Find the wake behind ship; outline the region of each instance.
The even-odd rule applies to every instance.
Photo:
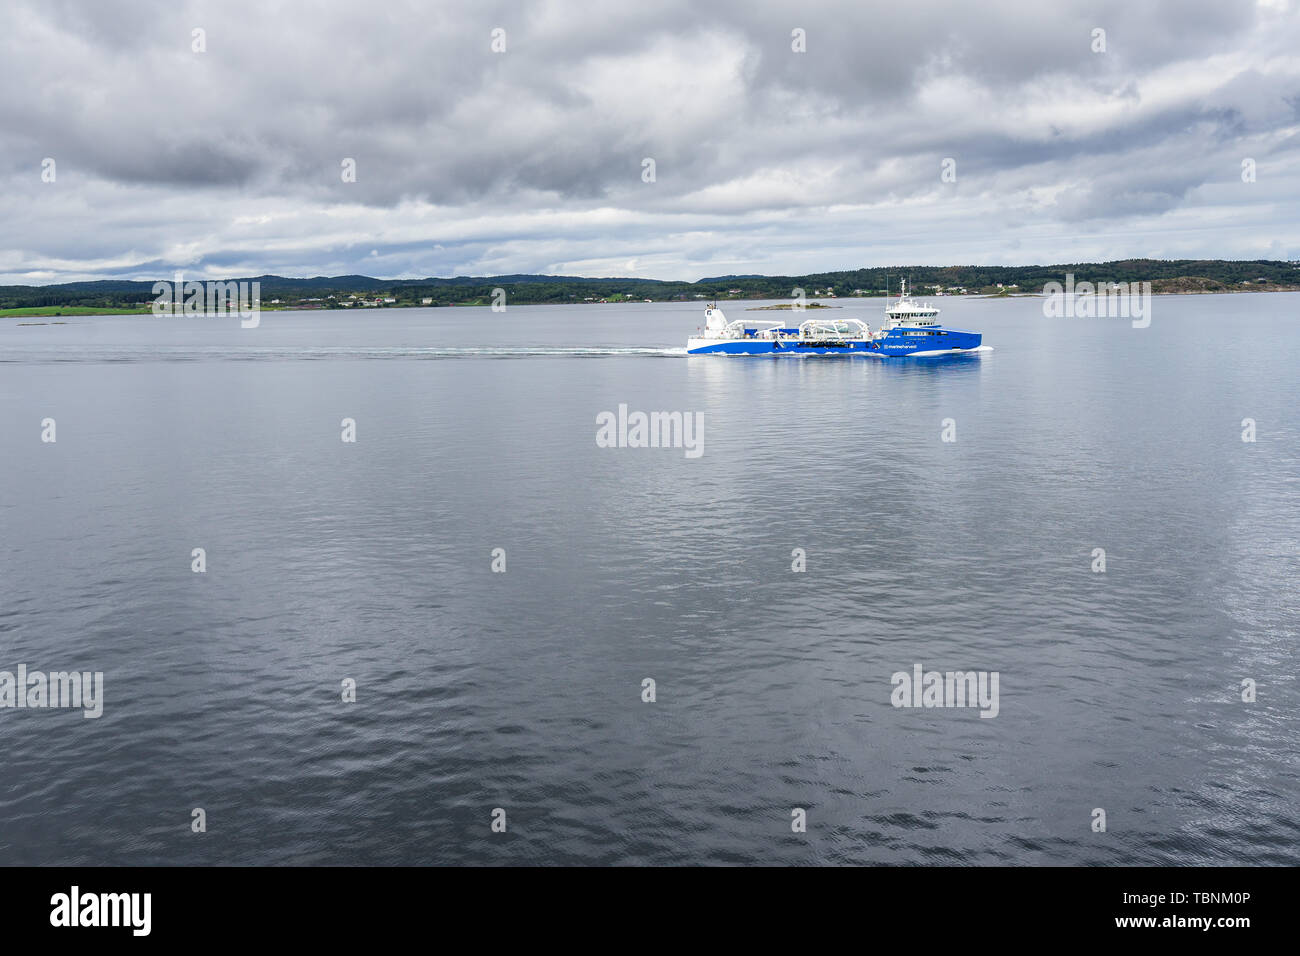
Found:
[[[810,319],[793,328],[778,323],[766,328],[746,328],[743,320],[729,322],[716,304],[705,309],[706,325],[702,335],[688,338],[687,354],[768,355],[836,355],[888,357],[933,357],[973,352],[981,349],[982,333],[946,328],[937,323],[938,308],[913,302],[908,296],[904,283],[898,300],[885,310],[885,322],[875,333],[867,323],[854,319]]]

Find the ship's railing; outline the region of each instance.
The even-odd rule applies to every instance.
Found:
[[[807,339],[831,339],[835,340],[854,339],[867,339],[871,337],[870,327],[865,323],[856,319],[839,319],[835,320],[811,319],[802,323],[799,327],[800,337]]]
[[[734,320],[719,328],[706,328],[704,338],[729,339],[744,338],[744,324],[743,320]]]
[[[872,332],[868,323],[855,319],[810,319],[800,324],[796,329],[779,322],[769,326],[758,328],[751,326],[747,327],[744,320],[732,321],[720,328],[706,330],[703,337],[720,339],[805,340],[866,340],[872,338]]]
[[[724,338],[741,338],[774,339],[790,337],[786,327],[779,322],[767,327],[760,328],[746,327],[744,320],[738,320],[729,323],[718,333],[717,337]]]

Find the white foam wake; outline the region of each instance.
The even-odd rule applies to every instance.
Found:
[[[555,347],[533,346],[428,347],[408,346],[376,347],[354,346],[244,346],[218,345],[194,347],[159,345],[91,345],[87,346],[17,346],[0,353],[0,362],[27,361],[90,362],[205,361],[217,360],[248,361],[355,359],[413,359],[589,357],[673,357],[686,355],[686,348],[608,347]]]

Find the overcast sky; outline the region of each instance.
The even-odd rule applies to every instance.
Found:
[[[216,277],[259,274],[409,277],[538,273],[688,279],[738,273],[790,274],[896,264],[1049,263],[1135,257],[1300,259],[1300,17],[1295,0],[1067,0],[848,2],[535,2],[376,0],[4,0],[0,19],[0,282],[37,284],[88,278]],[[356,182],[342,181],[344,159],[356,160]],[[956,182],[940,179],[945,158],[955,160]],[[793,51],[793,30],[804,30],[807,52]],[[1255,182],[1243,182],[1244,159],[1255,161]],[[505,52],[492,51],[495,28],[504,30]],[[202,28],[207,52],[194,52],[194,29]],[[54,182],[42,181],[44,159],[54,159]],[[644,159],[654,159],[654,182],[643,182]]]

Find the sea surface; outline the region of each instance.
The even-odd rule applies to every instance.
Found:
[[[1,708],[0,864],[1300,864],[1300,294],[1157,297],[1148,329],[1119,318],[1045,318],[1038,299],[941,299],[944,324],[983,331],[991,352],[946,360],[685,357],[683,345],[703,316],[693,303],[265,313],[254,330],[231,318],[0,319],[0,670],[103,672],[103,716],[86,720],[79,709]],[[893,707],[893,674],[922,670],[998,672],[999,709]],[[703,414],[703,449],[599,447],[597,417],[620,409]],[[841,302],[843,315],[878,323],[882,300]],[[780,314],[725,302],[729,316],[776,322]]]

